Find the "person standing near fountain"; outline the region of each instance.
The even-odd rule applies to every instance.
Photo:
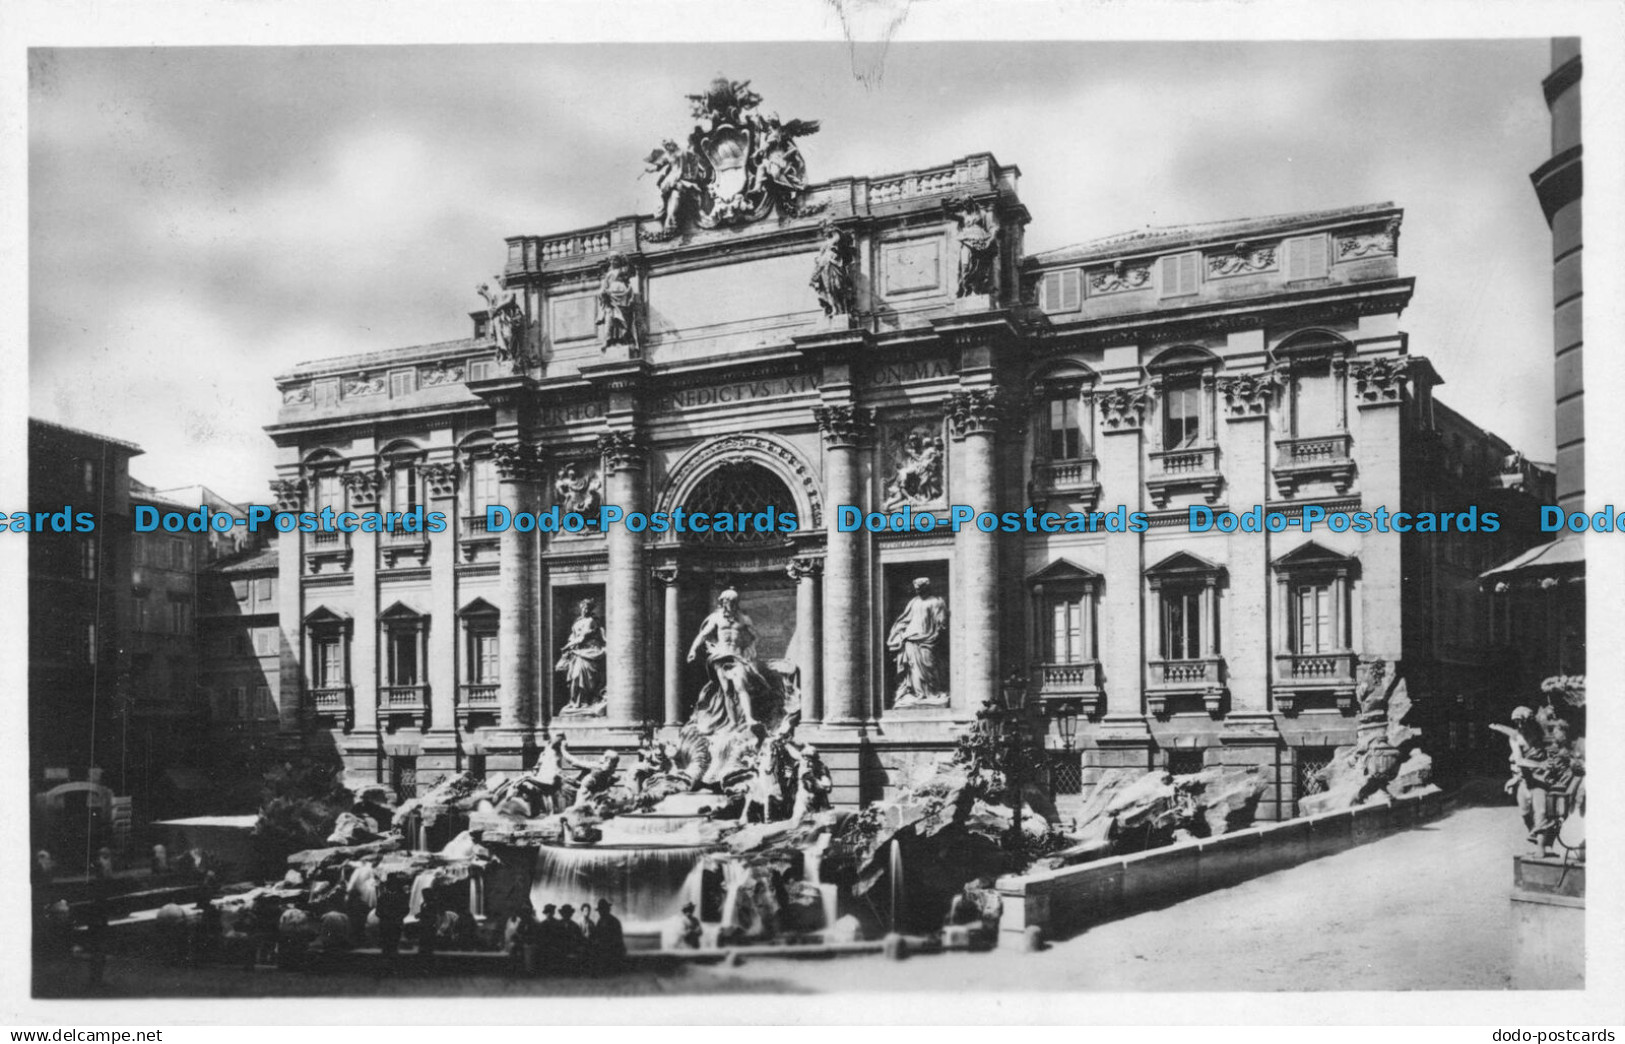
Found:
[[[561,919],[559,923],[558,938],[560,945],[557,954],[560,969],[567,971],[579,969],[585,953],[585,938],[583,930],[574,920],[575,907],[567,904],[560,908]]]
[[[589,598],[579,602],[578,617],[574,622],[555,669],[564,674],[569,700],[560,713],[566,715],[600,714],[604,712],[603,697],[605,682],[604,664],[606,652],[605,636],[596,611],[596,601]]]
[[[756,662],[756,632],[750,617],[740,609],[738,592],[730,588],[718,595],[717,608],[706,618],[692,644],[687,657],[689,662],[695,661],[702,646],[706,649],[711,679],[701,692],[689,724],[702,732],[751,728],[757,724],[752,707],[752,697],[771,688]]]
[[[619,971],[626,955],[626,949],[623,927],[620,921],[611,911],[612,904],[607,898],[600,898],[597,903],[598,916],[588,941],[588,964],[592,975],[610,974]]]
[[[895,622],[888,636],[887,648],[896,653],[896,668],[900,677],[895,693],[894,706],[946,703],[947,697],[947,610],[945,600],[932,593],[929,579],[921,577],[913,581],[913,596]]]

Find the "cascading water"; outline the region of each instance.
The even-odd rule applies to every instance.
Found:
[[[644,845],[626,846],[600,845],[569,847],[547,846],[539,847],[530,895],[534,907],[539,910],[546,904],[594,907],[599,899],[609,899],[617,916],[629,925],[661,921],[678,915],[688,890],[687,886],[708,851],[705,847]]]
[[[803,871],[803,881],[817,888],[820,894],[823,917],[823,928],[826,932],[833,928],[838,918],[838,889],[836,885],[823,883],[821,879],[821,866],[823,857],[830,840],[828,835],[821,835],[818,844],[804,852]]]
[[[888,875],[890,887],[891,932],[900,932],[905,922],[905,902],[906,898],[903,875],[903,866],[901,846],[898,840],[894,838],[890,843],[889,850]]]

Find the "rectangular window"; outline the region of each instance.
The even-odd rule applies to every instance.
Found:
[[[92,460],[85,460],[81,461],[83,488],[85,493],[92,494],[96,492],[96,483],[97,463]]]
[[[416,631],[402,631],[396,630],[389,633],[387,645],[389,684],[399,686],[409,686],[418,684],[418,636]]]
[[[1296,438],[1330,433],[1336,430],[1338,412],[1336,408],[1335,385],[1328,365],[1323,364],[1294,372],[1292,380],[1292,433]]]
[[[235,633],[229,636],[228,643],[230,655],[234,657],[241,657],[247,655],[248,643],[243,635]]]
[[[1090,659],[1087,644],[1087,636],[1084,632],[1084,607],[1081,594],[1055,598],[1050,607],[1050,646],[1047,652],[1048,663],[1077,663]]]
[[[80,575],[82,579],[93,580],[97,579],[97,545],[95,536],[89,536],[81,538],[80,553]]]
[[[470,674],[470,684],[496,684],[500,678],[499,670],[498,637],[496,633],[476,633],[471,637]]]
[[[1293,631],[1296,642],[1295,652],[1303,655],[1335,651],[1336,643],[1333,632],[1332,587],[1329,583],[1311,583],[1295,586],[1292,597]]]
[[[137,631],[145,631],[149,623],[149,603],[145,593],[139,593],[134,596],[133,602],[135,627]]]
[[[1164,394],[1163,450],[1171,450],[1189,448],[1198,442],[1201,428],[1200,389],[1193,385],[1168,388]]]
[[[418,477],[415,468],[408,466],[394,468],[391,474],[391,510],[404,513],[412,512],[419,504]]]
[[[317,477],[314,486],[313,509],[318,515],[326,508],[331,508],[336,512],[343,510],[344,504],[342,483],[338,474],[325,474]]]
[[[1162,658],[1169,660],[1191,660],[1201,658],[1201,611],[1202,592],[1198,589],[1164,590],[1162,594]]]
[[[1040,285],[1040,308],[1047,313],[1068,312],[1077,311],[1080,307],[1081,285],[1081,270],[1071,269],[1062,271],[1045,273]]]
[[[266,577],[257,581],[259,592],[259,601],[267,603],[275,601],[276,597],[276,577]]]
[[[253,706],[251,710],[250,717],[271,716],[272,709],[269,686],[259,684],[255,689]]]
[[[1083,456],[1083,437],[1078,398],[1075,394],[1051,399],[1049,405],[1049,454],[1051,460],[1076,460]]]
[[[190,606],[185,601],[177,600],[171,600],[169,604],[170,612],[170,634],[183,635],[190,633]]]
[[[489,458],[478,458],[472,462],[472,482],[471,505],[472,513],[484,517],[487,507],[498,504],[498,478],[495,462]]]
[[[339,398],[339,382],[335,379],[313,381],[311,385],[313,402],[316,407],[332,407],[337,405]]]
[[[188,546],[186,541],[182,539],[170,540],[170,567],[179,570],[187,569],[188,557]]]
[[[416,757],[409,755],[392,755],[390,761],[391,783],[398,802],[416,797],[417,788],[416,769]]]
[[[1161,258],[1159,262],[1161,292],[1160,296],[1164,298],[1193,295],[1199,292],[1200,252],[1192,252]]]
[[[494,360],[488,359],[472,360],[468,366],[468,381],[479,381],[488,379],[494,375]],[[483,331],[475,336],[483,336]]]
[[[233,581],[231,585],[234,597],[239,602],[244,602],[249,598],[251,581],[241,580]]]
[[[1329,264],[1328,241],[1324,234],[1285,239],[1284,244],[1286,278],[1288,282],[1322,278],[1327,277]]]
[[[316,639],[313,643],[314,676],[313,685],[317,688],[331,688],[346,685],[342,645],[340,639],[336,636]]]
[[[390,373],[390,394],[392,398],[411,394],[416,391],[416,370],[400,370]]]
[[[87,664],[93,666],[97,663],[97,630],[95,621],[85,622],[83,633],[84,649],[84,659]]]
[[[469,754],[467,760],[466,771],[473,777],[477,779],[484,779],[487,773],[486,764],[486,754]]]

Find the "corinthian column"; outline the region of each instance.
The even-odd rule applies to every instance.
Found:
[[[533,696],[536,688],[536,644],[534,639],[537,533],[520,531],[512,525],[500,533],[500,621],[499,625],[500,725],[506,729],[519,728],[531,721]],[[536,447],[518,441],[493,445],[493,456],[499,479],[501,502],[515,513],[536,511],[542,466],[541,456]]]
[[[967,710],[998,694],[998,549],[996,532],[984,532],[973,524],[963,526],[955,536],[950,619],[951,706]],[[949,399],[948,412],[959,473],[954,498],[977,512],[998,512],[995,440],[1002,413],[998,388],[958,392]]]
[[[645,598],[647,569],[644,559],[643,535],[617,523],[605,534],[608,563],[605,600],[606,680],[605,697],[607,725],[635,725],[642,720],[647,647]],[[643,510],[643,491],[647,450],[634,431],[611,431],[600,436],[599,447],[604,459],[604,503],[620,507],[626,515]]]
[[[664,653],[663,662],[664,720],[667,725],[682,725],[681,674],[682,669],[681,638],[679,627],[679,570],[677,566],[666,566],[654,569],[653,576],[664,588]]]
[[[825,442],[824,472],[829,506],[824,596],[824,681],[828,696],[829,721],[833,724],[860,723],[868,717],[867,624],[867,578],[863,569],[863,531],[838,532],[835,523],[837,507],[852,504],[862,509],[862,482],[861,449],[873,434],[872,413],[868,408],[845,405],[818,407],[813,410]]]
[[[790,561],[786,571],[797,584],[797,617],[796,632],[798,639],[796,661],[800,669],[801,705],[804,723],[813,723],[821,720],[822,710],[820,675],[821,661],[818,580],[823,564],[821,558],[801,557]]]

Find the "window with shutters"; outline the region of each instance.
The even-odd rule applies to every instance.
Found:
[[[487,359],[470,361],[468,368],[468,381],[479,381],[488,379],[495,375],[495,364],[493,360]]]
[[[499,503],[498,486],[498,476],[495,461],[488,457],[474,459],[471,464],[470,507],[471,514],[483,518],[488,507]]]
[[[1195,251],[1161,258],[1159,262],[1160,282],[1160,296],[1164,298],[1193,295],[1199,292],[1200,253]]]
[[[1329,274],[1329,249],[1327,237],[1321,233],[1316,235],[1291,238],[1284,240],[1286,281],[1290,282],[1324,278]]]
[[[314,484],[312,508],[319,515],[325,508],[331,508],[335,513],[344,509],[344,497],[341,479],[337,473],[327,473],[316,476]]]
[[[1048,405],[1048,453],[1050,461],[1068,461],[1081,459],[1084,454],[1084,438],[1080,406],[1080,394],[1074,390],[1051,396]]]
[[[417,470],[409,464],[396,464],[391,471],[391,498],[390,509],[395,512],[410,513],[419,506],[419,484]]]
[[[1045,273],[1040,284],[1040,308],[1047,313],[1076,312],[1081,306],[1081,272],[1078,268]]]
[[[1201,416],[1200,387],[1193,382],[1168,387],[1163,395],[1163,446],[1166,451],[1193,447],[1201,437]]]
[[[1290,608],[1293,617],[1291,624],[1296,646],[1293,651],[1300,654],[1309,654],[1331,652],[1342,644],[1336,640],[1333,629],[1334,618],[1332,600],[1334,591],[1332,582],[1327,580],[1296,585],[1293,590]]]
[[[344,660],[342,639],[338,634],[320,636],[313,640],[313,685],[317,688],[339,687],[348,684]]]
[[[1194,586],[1164,587],[1160,593],[1162,623],[1161,630],[1161,655],[1164,660],[1191,660],[1203,658],[1202,615],[1205,598],[1203,588]]]
[[[1049,624],[1046,663],[1071,664],[1094,659],[1085,601],[1091,595],[1082,589],[1055,592],[1048,597]]]
[[[391,372],[390,379],[390,394],[392,398],[411,394],[416,391],[416,370],[400,370]]]
[[[81,537],[80,550],[80,575],[82,579],[93,580],[97,578],[97,548],[96,537],[92,536]]]

